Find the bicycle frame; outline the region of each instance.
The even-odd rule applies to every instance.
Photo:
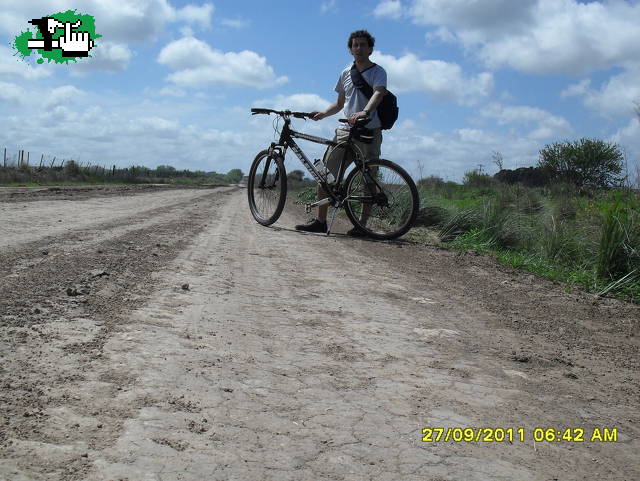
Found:
[[[311,175],[327,194],[331,200],[322,200],[311,205],[314,206],[332,202],[336,207],[340,204],[341,200],[332,186],[328,184],[326,177],[321,174],[294,140],[294,138],[297,138],[328,146],[335,147],[341,144],[350,143],[352,148],[359,152],[359,148],[351,143],[351,133],[347,141],[343,142],[339,142],[311,135],[296,131],[290,128],[290,119],[285,117],[285,123],[280,135],[280,138],[277,144],[272,143],[270,151],[278,149],[283,159],[289,146]],[[337,186],[341,184],[347,167],[346,159],[348,150],[346,149],[341,160],[338,173],[335,184]],[[363,162],[361,152],[354,160],[357,166]]]

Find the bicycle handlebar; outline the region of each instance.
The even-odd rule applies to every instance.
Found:
[[[310,119],[314,117],[310,113],[304,112],[296,112],[288,110],[281,111],[265,108],[251,108],[252,115],[262,114],[266,114],[268,115],[272,113],[279,115],[283,117],[287,117],[292,116],[296,118],[301,118],[303,119],[308,118]],[[359,126],[366,124],[370,121],[370,117],[363,117],[365,118],[360,118],[356,121],[356,125]],[[347,124],[350,120],[342,118],[338,121]]]
[[[285,117],[292,116],[296,118],[312,118],[312,114],[311,116],[310,113],[302,112],[293,112],[289,110],[279,111],[271,109],[263,108],[251,108],[252,115],[262,114],[266,114],[268,115],[272,113]]]

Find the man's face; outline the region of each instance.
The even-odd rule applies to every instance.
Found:
[[[366,38],[362,37],[357,37],[352,39],[350,51],[353,56],[356,60],[368,58],[372,53],[373,49],[369,45]]]

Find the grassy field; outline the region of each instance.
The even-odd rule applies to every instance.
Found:
[[[421,209],[416,228],[408,235],[411,239],[421,241],[436,239],[440,243],[453,249],[474,250],[493,255],[501,262],[549,278],[565,282],[568,289],[577,288],[601,295],[608,295],[640,303],[640,195],[637,190],[619,189],[579,192],[567,185],[558,185],[541,188],[528,188],[517,185],[504,185],[487,178],[479,185],[461,185],[432,178],[420,180]]]

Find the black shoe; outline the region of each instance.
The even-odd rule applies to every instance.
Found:
[[[314,218],[313,220],[306,224],[295,225],[295,229],[299,231],[311,232],[322,233],[327,233],[327,225],[326,221],[322,222]]]
[[[349,236],[354,237],[367,237],[367,233],[359,228],[357,227],[353,227],[353,228],[349,230],[346,234]]]

